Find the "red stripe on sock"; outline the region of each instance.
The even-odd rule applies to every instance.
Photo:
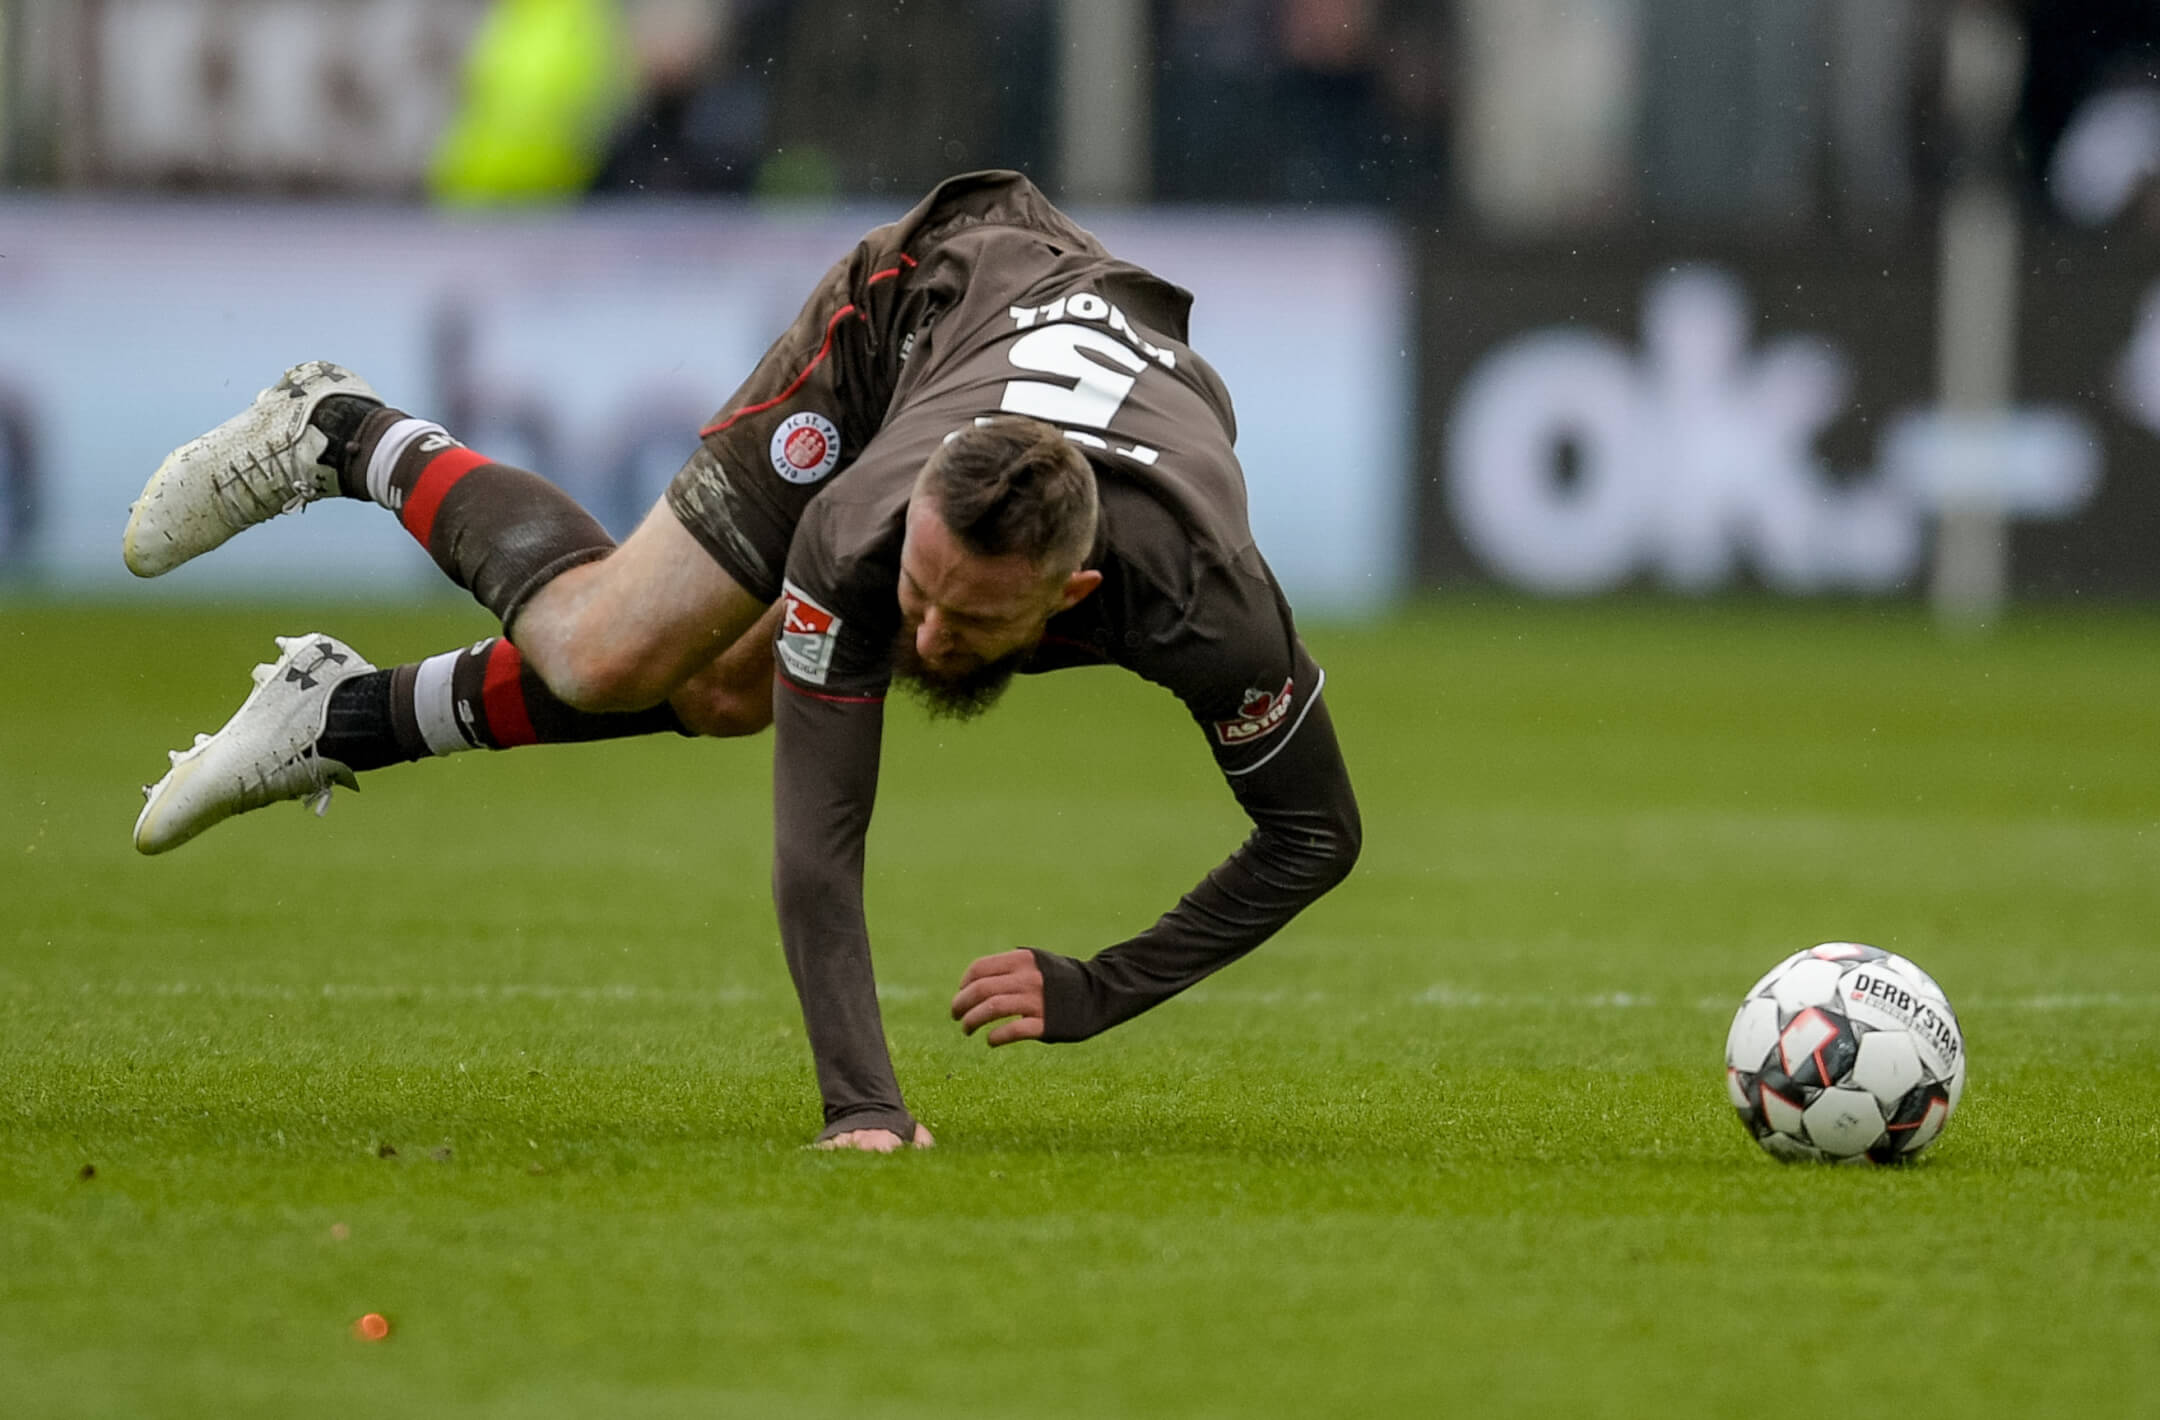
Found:
[[[403,503],[399,516],[409,533],[425,548],[429,546],[433,525],[443,499],[451,487],[474,468],[492,461],[487,456],[468,448],[459,447],[445,450],[427,463]]]
[[[537,739],[525,701],[522,686],[523,663],[521,653],[505,638],[497,642],[490,652],[484,673],[482,697],[490,735],[498,749],[537,743]]]

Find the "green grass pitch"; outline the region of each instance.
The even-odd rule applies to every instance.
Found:
[[[889,1029],[910,1101],[941,1138],[934,1154],[883,1159],[815,1155],[811,1071],[770,915],[766,745],[661,741],[468,757],[381,773],[319,823],[283,804],[155,861],[128,848],[139,783],[236,705],[272,633],[330,629],[386,665],[482,634],[472,611],[0,608],[0,1404],[6,1415],[947,1416],[1998,1414],[2153,1415],[2160,1388],[2160,619],[2138,611],[2033,611],[1985,641],[1944,640],[1912,609],[1667,604],[1519,608],[1458,598],[1367,628],[1311,628],[1367,816],[1367,852],[1354,878],[1258,954],[1149,1017],[1082,1047],[986,1049],[949,1025],[944,1003],[972,956],[1024,942],[1084,953],[1145,924],[1242,835],[1241,818],[1170,698],[1114,671],[1028,681],[987,721],[956,729],[895,709],[868,885]],[[1964,1106],[1921,1165],[1895,1170],[1779,1167],[1748,1142],[1723,1099],[1721,1041],[1740,992],[1786,952],[1832,937],[1868,940],[1919,959],[1960,1007],[1973,1065]],[[381,1345],[348,1332],[371,1310],[395,1326]]]

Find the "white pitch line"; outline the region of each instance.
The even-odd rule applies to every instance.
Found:
[[[1304,1007],[1324,1005],[1399,1004],[1470,1010],[1602,1010],[1684,1009],[1727,1012],[1737,1009],[1740,997],[1701,997],[1690,1001],[1670,1001],[1644,993],[1614,992],[1573,995],[1538,993],[1496,993],[1437,983],[1423,990],[1394,998],[1321,990],[1254,989],[1201,986],[1187,993],[1185,999],[1212,1005],[1278,1007]],[[2092,1009],[2160,1010],[2160,993],[2103,993],[2058,993],[2022,996],[1973,996],[1954,1002],[1962,1010],[2054,1011]]]
[[[629,984],[575,986],[541,983],[475,983],[463,984],[197,982],[193,981],[80,983],[72,994],[88,996],[175,998],[198,996],[217,999],[281,1001],[323,1000],[365,1002],[427,1001],[434,1002],[536,1001],[593,1004],[736,1005],[762,1000],[772,994],[759,988],[734,986],[699,989],[666,988]]]
[[[205,998],[226,1000],[467,1003],[532,1001],[598,1005],[730,1007],[791,1001],[791,996],[778,988],[734,985],[705,988],[664,987],[626,983],[587,985],[506,982],[464,984],[200,982],[178,981],[150,982],[85,982],[61,990],[74,996],[125,998]],[[1326,1006],[1409,1006],[1459,1010],[1526,1011],[1628,1011],[1666,1009],[1730,1011],[1737,1007],[1738,996],[1669,1001],[1650,994],[1621,992],[1579,994],[1490,992],[1438,982],[1417,992],[1377,995],[1344,990],[1228,987],[1206,983],[1185,993],[1181,1000],[1210,1007],[1303,1009]],[[2160,1010],[2160,993],[2104,992],[1965,997],[1954,1003],[1963,1011]],[[880,1000],[901,1005],[944,998],[942,988],[902,983],[881,983],[876,990]],[[45,994],[36,982],[20,979],[0,982],[0,997]]]

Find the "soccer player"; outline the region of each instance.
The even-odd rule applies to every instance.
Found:
[[[372,500],[394,513],[443,570],[500,619],[504,636],[386,671],[321,633],[288,639],[227,726],[172,757],[134,829],[138,850],[162,853],[232,814],[293,797],[326,807],[331,785],[389,764],[459,751],[665,732],[729,736],[774,729],[774,891],[785,955],[801,1002],[825,1108],[821,1146],[881,1150],[933,1142],[905,1105],[883,1037],[862,900],[863,849],[877,786],[884,698],[896,680],[941,713],[965,717],[985,710],[1015,672],[1115,663],[1180,697],[1255,829],[1244,844],[1148,929],[1083,961],[1034,948],[987,955],[968,966],[950,1011],[969,1034],[990,1025],[989,1043],[1080,1041],[1134,1017],[1253,949],[1347,874],[1360,848],[1360,820],[1315,666],[1250,535],[1228,392],[1186,342],[1189,294],[1110,254],[1016,173],[988,172],[950,179],[896,223],[874,230],[825,276],[796,320],[710,425],[661,502],[620,547],[572,500],[536,475],[492,462],[436,425],[387,406],[352,373],[322,362],[299,365],[237,417],[168,456],[133,509],[124,544],[129,567],[153,577],[269,517],[330,495]]]

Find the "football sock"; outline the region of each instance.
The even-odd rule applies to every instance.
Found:
[[[336,471],[339,476],[340,491],[345,497],[366,500],[364,464],[356,481],[352,474],[362,424],[369,414],[385,408],[380,401],[359,395],[335,394],[322,399],[308,421],[327,436],[328,443],[318,462]]]
[[[450,579],[470,592],[507,627],[531,593],[565,570],[611,552],[615,542],[574,500],[537,475],[489,460],[453,439],[441,426],[357,395],[331,395],[320,402],[310,420],[329,440],[321,461],[336,471],[343,494],[391,509]],[[581,711],[556,698],[509,640],[499,637],[415,663],[351,678],[333,689],[317,751],[358,771],[471,749],[590,741],[662,732],[688,733],[668,704],[626,714]]]
[[[358,771],[478,748],[501,749],[530,744],[584,742],[665,732],[688,733],[668,704],[626,714],[579,711],[557,699],[509,641],[498,637],[415,663],[353,677],[334,687],[316,752]]]
[[[315,744],[318,755],[340,762],[358,773],[414,759],[427,752],[423,746],[420,754],[409,753],[394,733],[390,708],[392,672],[380,670],[350,677],[331,690],[324,727]]]
[[[536,474],[494,462],[461,444],[439,425],[351,396],[330,396],[317,409],[315,422],[332,440],[324,459],[338,469],[342,491],[391,509],[447,576],[471,593],[508,628],[524,602],[545,583],[571,567],[603,557],[615,547],[610,534],[569,496]],[[356,404],[362,412],[356,426],[350,423]]]

